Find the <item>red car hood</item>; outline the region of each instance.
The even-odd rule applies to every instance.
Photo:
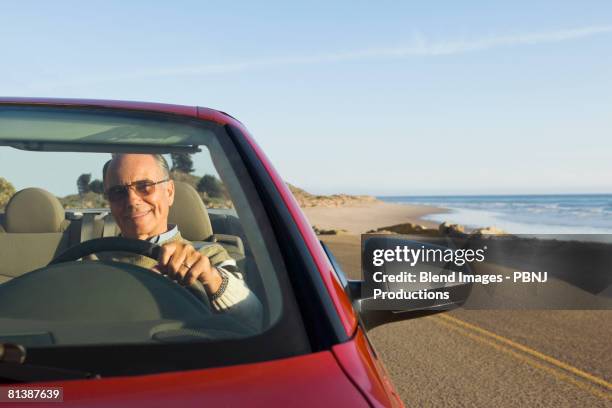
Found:
[[[95,380],[84,380],[39,384],[43,386],[62,386],[64,403],[59,405],[71,407],[160,407],[166,408],[252,406],[272,407],[327,406],[349,407],[369,406],[363,396],[345,375],[331,352],[326,351],[313,354],[260,363],[210,369],[178,372],[132,377],[117,377]],[[35,388],[35,384],[28,384],[27,388]],[[31,404],[19,403],[22,408]],[[58,406],[56,402],[48,406]]]

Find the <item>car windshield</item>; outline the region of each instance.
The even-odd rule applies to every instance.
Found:
[[[80,367],[110,375],[229,364],[274,358],[308,352],[309,345],[290,285],[285,264],[256,185],[223,125],[171,114],[107,109],[0,105],[0,343],[18,343],[27,349],[31,356],[40,356],[46,365]],[[134,360],[120,364],[100,363],[114,352],[127,353]],[[178,248],[165,262],[155,250],[173,244]],[[79,366],[66,350],[76,349],[84,367]],[[171,362],[167,353],[175,353]]]

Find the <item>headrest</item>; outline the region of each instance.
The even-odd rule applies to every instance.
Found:
[[[5,210],[5,218],[6,232],[11,233],[39,233],[60,232],[63,221],[65,217],[63,208],[60,202],[54,195],[40,188],[26,188],[13,195],[7,204]]]
[[[175,192],[174,203],[170,209],[168,223],[177,225],[182,237],[191,241],[203,241],[210,237],[213,233],[211,222],[206,208],[201,198],[196,190],[190,185],[184,182],[174,181],[175,187]]]

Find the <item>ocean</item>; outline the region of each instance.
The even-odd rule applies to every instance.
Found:
[[[446,221],[464,225],[471,228],[478,227],[495,226],[513,234],[612,234],[612,194],[586,194],[584,195],[485,195],[463,196],[384,196],[378,198],[386,202],[429,205],[448,209],[451,213],[433,214],[423,218],[438,222]]]

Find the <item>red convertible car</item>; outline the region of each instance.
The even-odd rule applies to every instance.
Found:
[[[63,406],[137,407],[256,406],[403,406],[366,333],[369,327],[433,312],[433,308],[400,313],[364,309],[359,281],[347,281],[330,251],[318,240],[288,188],[242,124],[226,113],[200,107],[118,101],[4,98],[0,99],[0,179],[5,199],[0,202],[0,386],[3,402],[18,402],[7,395],[28,397],[18,390],[62,389]],[[97,258],[94,254],[117,251],[156,258],[159,247],[154,243],[123,238],[106,200],[110,193],[103,181],[102,166],[116,153],[154,154],[172,158],[175,199],[168,218],[196,248],[220,244],[234,261],[241,278],[257,300],[258,307],[244,307],[240,315],[212,309],[196,288],[183,286],[161,274],[133,264]],[[153,183],[135,183],[135,193],[146,194]],[[37,400],[59,406],[40,394]]]

